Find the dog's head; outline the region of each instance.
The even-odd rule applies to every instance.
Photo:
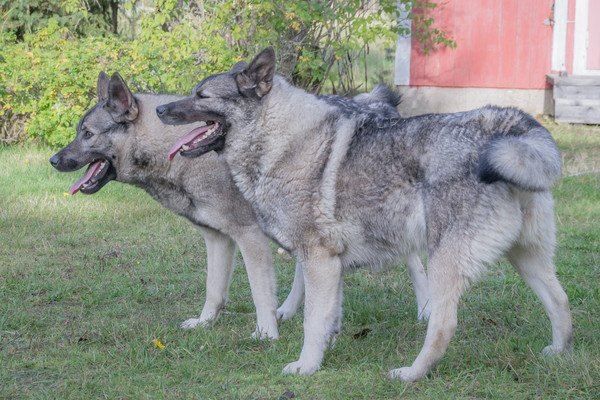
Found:
[[[205,121],[206,125],[196,128],[176,142],[172,147],[169,153],[170,160],[178,153],[187,157],[197,157],[212,150],[219,151],[223,149],[226,135],[232,124],[232,120],[241,121],[246,120],[248,115],[252,115],[263,99],[270,91],[272,87],[275,68],[275,54],[273,49],[269,47],[256,56],[249,64],[242,62],[237,63],[230,71],[207,77],[194,87],[191,96],[184,99],[157,107],[156,112],[163,123],[173,125],[188,124],[200,121]]]
[[[99,75],[97,87],[98,101],[91,109],[86,112],[77,125],[77,134],[74,140],[53,156],[50,160],[51,165],[59,171],[68,172],[77,170],[89,164],[87,171],[69,190],[70,195],[80,191],[85,194],[92,194],[98,191],[108,182],[117,178],[117,167],[119,142],[125,141],[133,122],[138,114],[138,107],[134,97],[117,72],[110,78],[102,71]]]

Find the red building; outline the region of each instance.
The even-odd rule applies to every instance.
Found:
[[[488,104],[517,106],[533,114],[553,113],[556,107],[558,120],[560,104],[586,108],[578,114],[598,114],[595,121],[577,121],[600,123],[600,0],[447,0],[438,2],[438,6],[432,13],[436,25],[448,33],[457,43],[456,49],[443,48],[425,55],[419,42],[410,36],[400,38],[397,45],[395,81],[405,96],[401,111],[408,115],[430,112],[450,112],[470,109]],[[553,84],[579,88],[553,91]],[[577,96],[561,98],[566,92],[577,92]]]

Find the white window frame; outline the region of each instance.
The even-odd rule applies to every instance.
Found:
[[[574,48],[573,71],[573,75],[600,75],[600,70],[591,70],[587,69],[587,51],[590,39],[589,36],[588,24],[589,18],[589,0],[577,0],[576,3],[575,22],[574,39]]]

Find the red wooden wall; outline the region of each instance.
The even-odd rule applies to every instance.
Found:
[[[413,38],[411,53],[410,86],[511,88],[530,89],[542,89],[546,87],[546,74],[550,72],[552,49],[552,26],[544,24],[544,20],[551,17],[553,0],[449,0],[444,2],[438,2],[438,7],[432,13],[436,25],[450,34],[457,42],[457,49],[442,49],[424,56],[420,43]]]

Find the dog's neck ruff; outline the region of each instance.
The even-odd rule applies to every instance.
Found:
[[[286,206],[286,202],[297,202],[297,207],[306,208],[323,233],[326,244],[335,254],[344,250],[339,233],[335,231],[335,208],[337,193],[336,187],[340,166],[343,162],[356,129],[356,122],[337,111],[336,107],[313,95],[290,85],[283,78],[277,77],[270,93],[265,97],[248,125],[244,125],[245,121],[238,121],[228,134],[225,155],[235,181],[243,194],[255,207],[259,220],[272,221],[267,226],[269,235],[288,248],[297,250],[297,243],[290,239],[290,232],[306,229],[295,226],[303,221],[294,221],[294,217],[289,213],[295,206]],[[264,194],[271,192],[273,185],[295,195],[287,199],[273,199]],[[310,159],[297,159],[296,154],[310,155]],[[291,163],[296,167],[289,170],[280,167]],[[297,184],[310,186],[298,192]],[[292,227],[285,225],[290,222]]]

